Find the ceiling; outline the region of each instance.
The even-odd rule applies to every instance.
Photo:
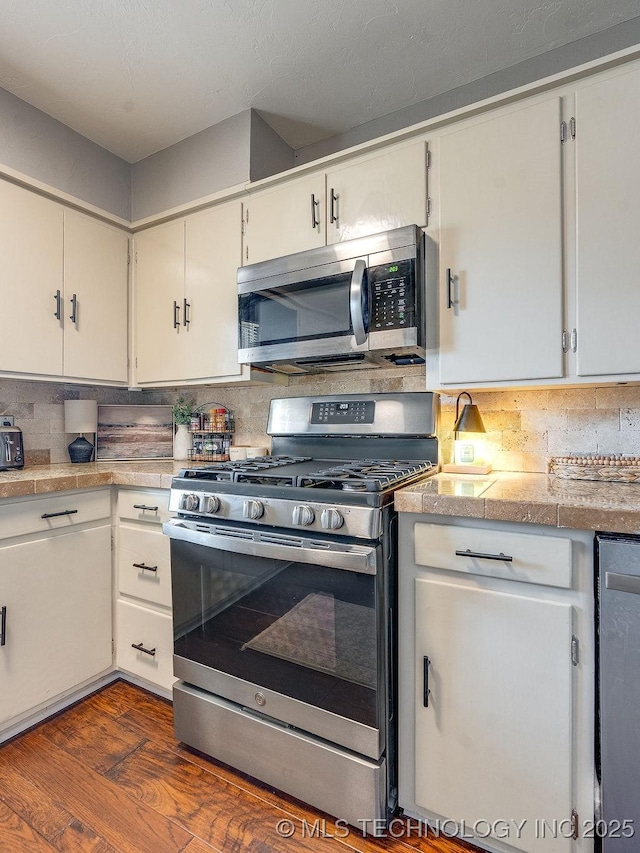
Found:
[[[0,86],[131,163],[251,107],[257,110],[293,149],[298,148],[436,95],[640,15],[640,0],[371,0],[54,0],[0,0]]]

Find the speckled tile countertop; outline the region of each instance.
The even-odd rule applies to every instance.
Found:
[[[593,481],[562,479],[542,474],[495,472],[484,476],[439,474],[421,483],[398,491],[395,496],[395,505],[398,511],[469,517],[550,525],[557,527],[627,533],[640,533],[640,483],[609,483]]]
[[[396,492],[395,505],[399,512],[414,512],[541,524],[569,528],[627,533],[640,533],[640,483],[611,483],[561,479],[543,474],[493,472],[485,476],[440,474]],[[170,460],[155,461],[107,462],[34,466],[20,470],[0,472],[0,499],[109,485],[169,489],[172,477],[187,463]]]
[[[170,488],[172,478],[187,463],[170,460],[153,461],[106,462],[75,464],[63,464],[43,466],[31,466],[20,470],[0,471],[0,498],[5,498],[55,492],[115,484],[143,487],[162,488]]]

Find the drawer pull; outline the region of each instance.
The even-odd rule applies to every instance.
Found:
[[[77,509],[67,510],[57,512],[47,513],[42,514],[41,517],[43,519],[47,519],[57,517],[66,516],[79,513]]]
[[[513,557],[502,553],[494,554],[471,551],[469,548],[465,550],[456,550],[455,552],[456,556],[462,556],[466,557],[491,560],[509,562],[513,562]]]
[[[150,506],[142,504],[134,504],[132,508],[139,509],[144,511],[148,511],[157,512],[159,508],[158,506]]]
[[[6,606],[2,606],[0,613],[0,646],[4,646],[6,643],[6,613],[7,609]]]
[[[156,648],[149,649],[145,648],[142,642],[138,644],[131,644],[131,647],[141,652],[150,656],[155,657],[156,652]]]
[[[133,567],[140,568],[138,569],[149,571],[154,573],[158,571],[158,566],[149,566],[144,563],[132,563]]]

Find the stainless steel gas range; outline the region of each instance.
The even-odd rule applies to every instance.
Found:
[[[174,710],[176,735],[181,741],[358,827],[376,832],[396,807],[396,590],[397,518],[393,506],[393,490],[437,472],[437,396],[424,392],[276,399],[271,402],[267,431],[272,437],[272,457],[183,469],[172,483],[170,509],[178,514],[163,526],[171,541],[174,636]]]

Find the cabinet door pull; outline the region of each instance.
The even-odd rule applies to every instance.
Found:
[[[190,321],[189,310],[191,306],[185,297],[183,303],[183,324],[185,327],[189,325]]]
[[[179,312],[180,314],[180,307],[174,299],[173,304],[173,328],[178,329],[180,325]]]
[[[56,302],[56,310],[54,313],[55,318],[59,320],[61,319],[62,306],[62,302],[61,291],[58,289],[54,295],[54,298]]]
[[[149,649],[145,648],[142,642],[138,644],[131,644],[131,647],[141,652],[150,656],[155,657],[156,652],[156,648]]]
[[[429,669],[430,661],[428,657],[424,655],[423,660],[423,705],[425,708],[429,706]]]
[[[133,563],[132,566],[140,569],[156,573],[158,570],[158,566],[149,566],[144,563]]]
[[[315,198],[315,194],[311,193],[311,209],[312,229],[319,227],[320,223],[319,216],[316,216],[316,213],[319,212],[319,208],[320,202]]]
[[[71,301],[71,312],[70,319],[75,325],[77,322],[77,310],[78,306],[77,295],[74,293],[71,298],[70,303]]]
[[[57,517],[66,516],[79,513],[77,509],[67,510],[57,512],[49,513],[45,513],[41,515],[41,519],[47,519]]]
[[[4,646],[6,643],[6,613],[7,609],[5,605],[0,610],[0,646]]]
[[[446,283],[447,309],[452,309],[457,302],[453,297],[453,284],[457,276],[453,275],[451,269],[447,267],[446,272]]]
[[[132,508],[139,509],[144,511],[148,511],[157,512],[159,508],[158,506],[151,506],[143,504],[134,504]]]
[[[469,549],[464,550],[456,550],[455,552],[456,556],[463,556],[473,558],[492,560],[498,561],[511,562],[513,561],[513,557],[500,552],[499,554],[494,554],[472,551]]]
[[[331,188],[330,193],[330,223],[338,225],[338,203],[339,195],[335,193],[333,188]]]

